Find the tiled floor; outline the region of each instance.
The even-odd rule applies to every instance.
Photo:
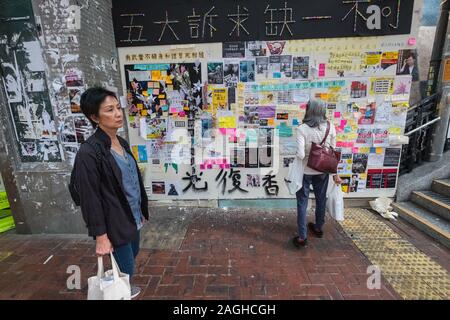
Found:
[[[137,258],[137,268],[134,282],[144,289],[139,299],[388,299],[402,299],[383,276],[381,289],[371,290],[367,288],[367,268],[372,263],[359,249],[338,223],[328,219],[324,231],[324,239],[309,237],[309,247],[298,250],[289,242],[296,233],[296,215],[294,210],[271,211],[251,210],[214,210],[210,209],[189,214],[185,209],[182,227],[178,228],[171,227],[173,235],[166,231],[168,240],[164,241],[158,235],[158,241],[166,243],[161,246],[151,239],[143,239],[144,246]],[[96,274],[96,260],[93,241],[85,236],[24,235],[7,234],[0,235],[0,299],[86,299],[87,278]],[[385,222],[399,235],[449,271],[450,267],[450,252],[403,222]],[[68,277],[67,268],[72,265],[79,266],[81,271],[81,290],[68,290],[66,284]],[[155,217],[146,229],[155,232],[158,219]],[[183,241],[170,241],[170,237],[180,240],[180,233]],[[144,232],[144,238],[152,237]]]

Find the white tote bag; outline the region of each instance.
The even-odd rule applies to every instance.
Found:
[[[103,257],[98,257],[98,270],[97,275],[89,278],[88,281],[88,300],[131,300],[131,289],[129,279],[129,275],[121,272],[120,271],[112,253],[110,254],[112,269],[104,272],[103,261]]]
[[[328,193],[328,197],[326,205],[327,210],[331,216],[331,217],[337,221],[343,221],[344,219],[344,204],[342,188],[333,181],[333,183],[331,183],[330,189]]]
[[[297,191],[301,189],[302,188],[303,178],[303,161],[297,157],[296,156],[294,160],[290,165],[288,170],[288,174],[285,179],[284,179],[290,194],[295,195]]]

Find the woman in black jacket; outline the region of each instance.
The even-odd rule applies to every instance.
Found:
[[[148,201],[140,172],[127,142],[117,135],[117,130],[123,126],[123,112],[115,93],[96,86],[85,91],[81,98],[80,105],[84,114],[96,129],[95,133],[82,144],[75,159],[75,183],[79,194],[81,211],[88,230],[88,234],[96,239],[96,255],[105,255],[112,252],[122,272],[129,274],[131,280],[134,271],[135,259],[139,251],[140,230],[143,224],[148,218]],[[137,296],[140,292],[139,287],[131,286],[131,297]]]

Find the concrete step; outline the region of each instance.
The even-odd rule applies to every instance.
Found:
[[[414,191],[411,195],[411,201],[418,205],[439,216],[448,221],[450,221],[450,198],[448,197],[432,191]]]
[[[432,191],[441,194],[445,196],[450,197],[450,179],[442,179],[438,180],[434,180],[432,184]]]
[[[431,212],[411,202],[402,202],[398,203],[393,203],[394,211],[398,213],[399,217],[407,221],[442,244],[448,248],[450,248],[450,222]]]

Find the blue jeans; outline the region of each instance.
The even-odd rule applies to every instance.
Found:
[[[140,238],[140,231],[138,230],[135,238],[130,243],[120,246],[114,248],[113,254],[116,261],[119,267],[121,272],[129,274],[130,280],[134,273],[135,263],[135,259],[139,252]]]
[[[315,228],[321,231],[325,221],[326,196],[329,178],[329,174],[321,174],[319,175],[303,175],[303,187],[296,193],[297,201],[297,208],[298,214],[297,218],[299,238],[303,240],[307,238],[307,226],[306,228],[307,220],[307,210],[310,187],[312,183],[316,202],[315,215]]]

